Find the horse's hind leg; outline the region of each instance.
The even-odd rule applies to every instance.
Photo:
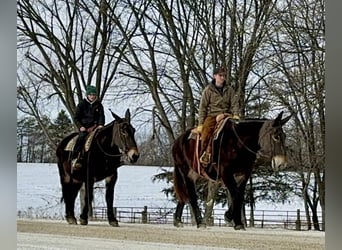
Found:
[[[65,205],[65,217],[69,225],[70,224],[77,224],[77,221],[74,214],[74,206],[77,195],[81,184],[77,183],[62,183],[62,192]]]
[[[118,221],[115,216],[113,208],[114,198],[114,189],[117,178],[117,171],[115,174],[109,177],[107,177],[105,181],[106,189],[105,195],[107,207],[107,213],[108,223],[112,226],[117,227],[119,226]]]
[[[206,227],[206,225],[203,221],[200,209],[199,208],[197,200],[198,198],[196,191],[195,184],[189,179],[187,179],[186,183],[188,192],[189,194],[189,202],[192,208],[192,210],[194,214],[196,222],[198,228],[202,227]]]
[[[173,222],[174,226],[179,227],[183,227],[183,224],[181,220],[182,215],[184,206],[186,204],[183,202],[178,202],[177,205],[176,210],[174,214],[174,220]]]

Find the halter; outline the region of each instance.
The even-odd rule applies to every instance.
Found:
[[[118,154],[113,154],[106,152],[103,148],[101,144],[100,144],[98,139],[96,139],[97,144],[102,153],[109,157],[121,157],[123,154],[122,153]],[[114,127],[117,125],[114,123],[113,123],[113,129],[114,131]],[[120,138],[122,141],[122,136],[120,132]],[[123,151],[119,148],[121,147],[118,147],[120,152],[121,152]],[[113,143],[113,137],[112,139],[111,146]]]
[[[236,130],[234,125],[233,124],[232,129],[233,131],[238,140],[243,146],[246,149],[250,152],[256,155],[258,159],[259,158],[262,157],[268,159],[266,158],[270,158],[266,155],[261,154],[263,153],[257,152],[256,152],[248,147],[249,146],[246,146],[239,136]],[[255,121],[247,120],[249,121],[244,121],[247,122],[253,122]],[[273,147],[273,153],[274,151],[274,145]],[[234,123],[236,123],[235,120]],[[273,135],[272,138],[274,137]],[[266,122],[265,120],[264,122]],[[259,139],[260,141],[260,138]]]

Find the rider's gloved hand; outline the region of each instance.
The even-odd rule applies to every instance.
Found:
[[[201,125],[197,126],[197,131],[198,133],[202,133],[203,127],[202,123]]]
[[[233,115],[232,119],[239,120],[240,120],[240,119],[239,115]]]

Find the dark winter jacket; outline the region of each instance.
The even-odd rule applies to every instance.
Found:
[[[76,110],[75,117],[74,117],[78,127],[80,128],[82,126],[86,128],[89,128],[96,124],[97,125],[104,125],[105,121],[104,110],[103,106],[100,102],[100,101],[96,100],[92,103],[90,103],[88,99],[85,98],[78,104]]]
[[[233,115],[239,115],[238,97],[235,92],[233,88],[229,86],[225,83],[221,92],[216,88],[215,83],[215,79],[209,84],[207,85],[203,91],[200,103],[199,110],[199,115],[198,120],[199,124],[203,124],[204,119],[208,116],[216,116],[223,113],[230,113]]]

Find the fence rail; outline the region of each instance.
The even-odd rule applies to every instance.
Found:
[[[298,209],[294,211],[272,210],[254,210],[254,217],[250,218],[250,211],[246,208],[246,225],[250,227],[271,228],[280,228],[296,230],[308,230],[308,224],[305,212]],[[157,208],[144,206],[146,207],[114,207],[114,212],[119,222],[134,223],[163,224],[173,224],[173,215],[176,208]],[[212,226],[227,226],[227,223],[224,218],[225,209],[214,208],[212,218]],[[106,207],[94,207],[92,219],[95,220],[107,220],[107,211]],[[183,224],[194,224],[191,218],[190,210],[188,206],[185,206],[182,218]],[[319,213],[318,221],[322,221],[322,215]],[[319,228],[322,228],[321,223]]]

